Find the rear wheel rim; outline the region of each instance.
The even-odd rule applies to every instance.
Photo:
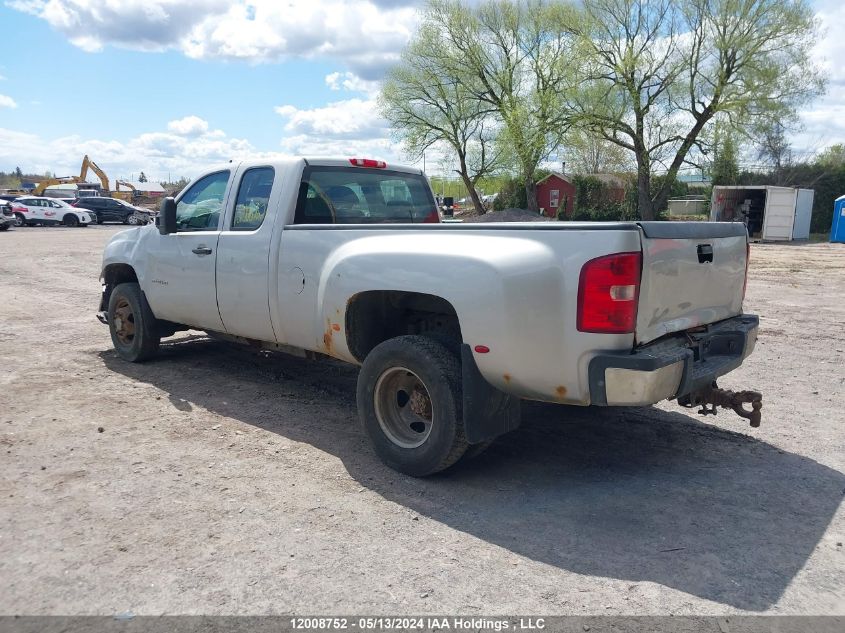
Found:
[[[374,391],[374,401],[376,418],[384,434],[393,444],[405,449],[414,449],[424,444],[430,436],[434,420],[433,408],[428,390],[423,382],[415,373],[404,367],[393,367],[383,372],[376,383]]]
[[[130,304],[127,299],[121,297],[116,304],[112,321],[114,325],[115,335],[122,345],[131,345],[134,340],[135,334],[135,322],[134,313]]]
[[[24,222],[23,217],[20,215],[16,215],[15,218],[15,227],[19,227],[23,226]]]

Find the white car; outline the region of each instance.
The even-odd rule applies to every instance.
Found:
[[[66,226],[86,226],[92,222],[92,218],[89,212],[72,207],[62,200],[52,198],[31,196],[25,196],[16,199],[12,204],[12,210],[15,216],[15,226],[33,225],[37,224],[48,225],[64,224]]]

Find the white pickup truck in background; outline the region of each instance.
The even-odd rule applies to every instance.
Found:
[[[421,171],[366,159],[289,159],[225,164],[198,177],[175,199],[164,200],[157,224],[118,232],[106,246],[102,266],[103,293],[98,318],[108,324],[118,356],[134,363],[155,355],[161,338],[189,328],[268,349],[304,354],[318,353],[361,365],[357,393],[359,416],[380,457],[393,468],[415,476],[431,474],[483,449],[493,438],[520,425],[520,398],[578,405],[637,406],[674,398],[686,406],[727,406],[759,425],[761,396],[754,392],[732,393],[715,387],[716,378],[738,367],[755,346],[759,318],[742,312],[748,261],[747,235],[743,224],[682,222],[441,224],[430,186]]]

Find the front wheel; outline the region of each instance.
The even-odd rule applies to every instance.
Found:
[[[74,214],[67,214],[63,219],[64,225],[70,227],[74,227],[79,226],[80,222],[78,217]]]
[[[373,349],[364,361],[358,378],[357,397],[359,415],[379,457],[391,468],[412,476],[426,476],[445,469],[458,461],[467,449],[462,417],[461,367],[458,358],[439,342],[423,336],[401,336],[382,343]]]
[[[149,359],[157,353],[160,342],[157,321],[150,308],[137,283],[124,283],[118,285],[113,289],[109,299],[108,314],[109,329],[114,347],[119,357],[130,362],[141,362]]]
[[[127,216],[125,223],[132,225],[138,225],[139,223],[139,218],[134,214]]]

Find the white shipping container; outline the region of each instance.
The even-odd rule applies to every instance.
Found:
[[[808,239],[814,194],[814,190],[772,186],[714,186],[711,201],[711,221],[745,221],[752,239],[771,241],[789,241],[793,239]]]

